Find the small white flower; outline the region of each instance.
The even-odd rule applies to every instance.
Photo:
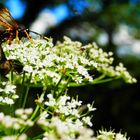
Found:
[[[70,111],[68,107],[66,106],[59,106],[57,110],[55,111],[58,112],[65,114],[66,116],[69,115],[70,115]]]
[[[50,140],[46,137],[45,137],[41,140]]]
[[[41,113],[40,118],[40,119],[44,119],[48,117],[49,116],[47,112],[45,111]]]
[[[25,115],[26,114],[29,115],[33,112],[33,109],[32,108],[28,108],[24,110]]]
[[[12,94],[12,99],[18,99],[20,97],[18,95],[14,94],[13,96]]]
[[[73,109],[69,110],[70,114],[76,116],[78,119],[80,116],[79,111],[76,109]]]
[[[13,124],[13,119],[9,116],[5,116],[4,120],[3,121],[4,126],[7,128],[11,128]]]
[[[57,104],[61,105],[65,105],[67,100],[71,99],[70,98],[69,96],[63,95],[65,96],[61,96],[59,100],[59,103]]]
[[[90,104],[87,104],[87,105],[89,112],[97,110],[95,109],[97,108],[92,108],[94,107]]]
[[[19,123],[15,122],[14,124],[13,122],[13,128],[16,130],[20,129],[20,127]]]
[[[23,70],[29,73],[32,73],[33,72],[33,68],[31,66],[27,65],[25,66],[24,66]]]
[[[15,93],[16,86],[9,83],[7,83],[5,87],[4,92],[8,94],[13,93]]]
[[[79,100],[72,99],[71,101],[67,103],[70,109],[71,108],[75,108],[82,105],[82,101],[77,101]]]
[[[18,140],[26,140],[27,138],[26,134],[21,134],[18,138]]]
[[[17,109],[15,112],[15,114],[20,116],[23,115],[24,111],[23,109]]]
[[[10,105],[14,104],[14,101],[11,99],[7,97],[5,97],[3,102]]]
[[[28,120],[25,122],[25,125],[29,126],[33,126],[34,123],[32,122],[34,121]]]
[[[127,140],[127,139],[123,134],[119,133],[117,133],[115,139],[116,140]]]
[[[27,138],[26,134],[24,134],[17,136],[18,135],[5,136],[0,139],[2,140],[27,140]]]
[[[3,102],[4,98],[0,96],[0,102]]]
[[[55,106],[56,105],[56,101],[55,100],[51,94],[48,94],[47,96],[49,100],[50,101],[46,101],[45,104],[45,105],[50,106]]]
[[[26,114],[22,114],[20,117],[24,120],[27,120],[28,116]]]
[[[4,113],[2,112],[0,112],[0,121],[1,123],[4,117]]]
[[[88,115],[87,117],[83,117],[82,120],[83,122],[91,127],[93,124],[91,123],[91,119]]]

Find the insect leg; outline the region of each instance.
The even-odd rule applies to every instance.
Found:
[[[17,29],[16,31],[16,39],[17,43],[19,43],[19,39],[18,34],[19,33]]]
[[[24,31],[29,41],[30,39],[31,41],[31,38],[29,34],[26,29]]]

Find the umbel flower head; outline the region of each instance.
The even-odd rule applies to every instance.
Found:
[[[57,99],[54,98],[52,94],[48,94],[47,97],[47,98],[44,103],[44,110],[40,115],[40,117],[38,121],[38,125],[44,130],[44,136],[43,140],[84,140],[85,138],[88,140],[95,140],[95,137],[93,137],[93,132],[92,130],[87,128],[86,126],[92,126],[91,117],[89,116],[87,116],[90,112],[95,110],[95,108],[93,108],[93,103],[92,105],[88,104],[87,107],[87,112],[82,112],[81,108],[82,104],[82,101],[79,101],[77,97],[77,99],[72,98],[71,100],[70,96],[65,95],[61,96]],[[86,132],[88,133],[83,133]]]
[[[0,81],[0,104],[4,105],[9,104],[11,108],[16,98],[20,97],[19,104],[18,106],[22,106],[22,109],[17,109],[15,113],[10,111],[12,116],[0,112],[0,129],[3,135],[3,140],[11,139],[16,140],[24,140],[28,139],[26,133],[30,127],[31,129],[35,123],[42,129],[42,133],[32,139],[53,140],[107,140],[122,140],[122,139],[126,140],[125,136],[121,134],[116,134],[113,132],[99,131],[97,138],[93,136],[93,131],[89,128],[87,126],[91,127],[93,125],[91,121],[92,116],[88,116],[90,112],[95,110],[91,104],[87,104],[86,106],[82,106],[82,101],[78,101],[78,99],[71,98],[66,94],[68,86],[78,86],[90,84],[95,84],[107,81],[109,77],[112,81],[115,78],[120,78],[124,79],[127,83],[133,83],[137,80],[131,76],[121,62],[116,68],[112,66],[113,61],[112,52],[106,53],[101,49],[97,47],[95,43],[83,46],[80,42],[70,40],[68,37],[64,37],[64,42],[58,42],[54,45],[51,39],[43,39],[39,38],[27,40],[26,38],[22,38],[21,40],[17,41],[16,39],[12,41],[10,46],[8,42],[4,42],[1,47],[3,48],[5,56],[9,60],[16,60],[13,62],[20,62],[23,67],[23,71],[21,74],[17,74],[14,70],[14,67],[12,67],[11,72],[6,75],[8,81]],[[30,87],[32,85],[37,87],[42,86],[42,93],[39,99],[35,100],[37,106],[34,111],[30,108],[28,109],[24,109],[27,99]],[[45,94],[50,92],[46,98]],[[23,88],[19,87],[23,86]]]
[[[93,84],[99,82],[99,80],[103,80],[105,77],[120,78],[124,79],[127,83],[133,83],[137,80],[131,76],[124,67],[122,63],[115,67],[112,66],[113,61],[112,52],[106,53],[94,43],[83,46],[80,42],[74,41],[65,36],[63,42],[58,42],[54,45],[51,38],[47,40],[38,38],[30,40],[22,39],[18,42],[14,39],[10,45],[6,42],[2,44],[3,49],[7,58],[8,59],[17,60],[21,62],[24,66],[23,70],[25,75],[25,81],[32,75],[31,83],[36,84],[40,84],[49,86],[56,85],[60,80],[63,85],[69,80],[69,86],[72,86],[73,82],[80,85],[85,83],[89,83]],[[98,79],[96,75],[96,71],[100,73],[101,77]]]
[[[16,95],[16,86],[11,84],[10,82],[0,82],[0,104],[6,105],[4,104],[10,105],[14,104],[14,99],[15,101],[18,97],[18,95]]]
[[[14,136],[11,135],[15,133],[9,133],[7,132],[16,131],[14,132],[18,131],[17,132],[23,128],[26,127],[32,127],[34,124],[34,122],[29,119],[29,117],[31,114],[33,110],[30,108],[26,109],[17,109],[15,113],[15,116],[13,117],[9,115],[6,115],[2,112],[0,112],[0,125],[1,135],[0,135],[2,140],[26,140],[26,135],[22,133],[22,135],[14,135],[16,136],[12,135]]]

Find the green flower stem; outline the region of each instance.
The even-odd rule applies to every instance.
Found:
[[[94,83],[93,81],[93,84],[99,84],[108,82],[112,81],[116,81],[114,80],[119,79],[119,77],[115,77],[113,78],[107,78],[96,82]]]
[[[119,77],[111,77],[113,78],[108,78],[100,80],[96,80],[95,78],[95,81],[88,83],[79,83],[81,84],[76,83],[72,82],[74,83],[69,83],[68,87],[77,87],[90,85],[99,84],[108,82],[121,78]]]
[[[10,116],[14,116],[14,109],[15,111],[14,105],[10,105]]]
[[[83,117],[89,115],[90,112],[88,110],[87,112],[83,114],[82,113],[80,117],[82,118]]]
[[[97,78],[93,80],[94,81],[87,84],[88,83],[77,83],[73,82],[69,83],[69,85],[67,86],[72,87],[77,87],[84,86],[90,84],[91,84],[91,85],[96,83],[102,79],[105,78],[105,74],[103,74]]]
[[[54,88],[52,92],[52,94],[55,94],[55,91],[57,91],[57,89],[62,80],[64,76],[62,75],[59,80],[55,87]]]
[[[29,84],[26,88],[26,90],[23,102],[22,107],[23,108],[24,108],[27,100],[28,94],[30,87],[30,86]]]
[[[105,76],[107,75],[103,74],[97,78],[95,78],[93,82],[96,82],[104,78],[105,78]]]
[[[24,85],[25,77],[25,70],[23,73],[22,83],[22,87]]]
[[[42,140],[43,134],[41,134],[37,136],[33,138],[31,139],[33,140]]]
[[[28,85],[27,85],[25,94],[22,106],[22,108],[24,108],[26,103],[29,91],[30,87],[30,82],[32,77],[32,73],[31,72],[29,79]]]
[[[72,77],[68,77],[66,84],[62,86],[64,87],[60,88],[62,89],[59,93],[57,97],[58,98],[65,92],[69,84],[69,82],[71,78]]]
[[[40,108],[39,104],[38,104],[35,109],[34,112],[33,111],[31,118],[30,116],[30,120],[34,121],[35,123],[37,121],[40,116],[39,117],[38,112]],[[20,134],[25,132],[31,127],[25,127],[20,130]],[[44,97],[46,90],[47,89],[43,89],[43,91],[39,99],[41,99],[41,101]]]
[[[24,93],[23,95],[24,91],[24,89],[23,91],[24,87],[25,75],[25,70],[23,73],[22,83],[21,84],[22,89],[20,93],[19,103],[19,107],[23,106],[22,105],[22,101],[24,97]]]
[[[55,87],[56,89],[62,80],[63,78],[63,75],[62,75]]]
[[[14,112],[15,114],[15,109],[14,105],[10,105],[10,116],[14,116],[15,115]],[[14,129],[10,129],[9,132],[10,134],[14,134],[15,132],[15,130]]]
[[[33,120],[36,116],[40,107],[41,106],[37,105],[30,119],[31,120]]]

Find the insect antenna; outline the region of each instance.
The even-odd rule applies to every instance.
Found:
[[[28,31],[32,34],[33,32],[36,36],[37,35],[46,40],[47,40],[49,39],[45,36],[41,34],[31,30]]]

